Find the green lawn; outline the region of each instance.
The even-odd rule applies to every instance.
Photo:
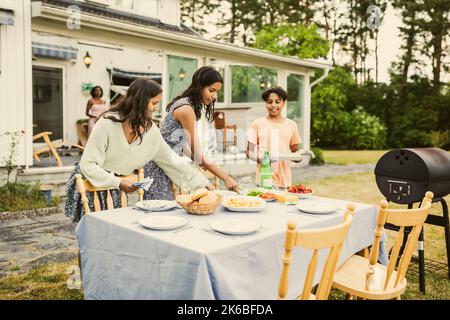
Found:
[[[0,279],[0,299],[82,299],[82,290],[68,290],[66,283],[68,278],[67,271],[69,266],[78,264],[76,260],[70,263],[52,265],[34,270],[27,274]],[[319,196],[373,204],[378,204],[382,197],[375,183],[375,178],[372,172],[358,173],[317,180],[305,181],[303,183],[313,188]],[[447,278],[447,270],[426,274],[427,296],[420,294],[418,288],[418,277],[408,275],[408,285],[406,293],[401,297],[405,299],[412,299],[416,300],[425,299],[450,299],[450,282]],[[425,254],[427,259],[432,259],[437,261],[446,262],[445,246],[443,228],[425,225]],[[330,299],[342,299],[343,295],[333,290]],[[440,206],[433,205],[432,210],[434,214],[440,214]],[[450,203],[450,195],[445,199]]]
[[[325,163],[328,164],[346,165],[351,164],[364,164],[375,163],[389,150],[323,150],[323,154],[325,159]]]
[[[376,163],[382,155],[384,155],[388,150],[343,150],[324,150],[323,152],[326,164],[336,164],[340,165],[355,164],[361,164]]]

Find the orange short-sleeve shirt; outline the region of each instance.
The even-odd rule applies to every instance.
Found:
[[[276,156],[276,155],[289,153],[291,152],[290,147],[292,145],[301,144],[301,139],[298,130],[297,124],[291,120],[286,118],[282,121],[276,122],[265,117],[257,119],[252,123],[250,128],[247,133],[248,141],[258,146],[258,149],[261,155],[268,149],[270,155]],[[278,161],[272,163],[273,184],[278,187],[286,187],[292,185],[291,169],[290,171],[289,161]],[[256,182],[259,183],[259,177],[260,165],[257,163],[256,178]]]

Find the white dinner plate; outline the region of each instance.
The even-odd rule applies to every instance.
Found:
[[[151,216],[141,219],[139,222],[140,225],[148,229],[157,230],[172,230],[180,228],[184,226],[188,223],[188,219],[180,217],[172,216]]]
[[[332,205],[324,203],[316,202],[301,202],[296,205],[297,209],[298,209],[303,212],[315,214],[326,214],[334,212],[339,209],[338,208]]]
[[[235,235],[245,235],[254,233],[259,230],[261,226],[259,222],[246,220],[222,220],[220,221],[216,221],[211,223],[211,228],[216,231],[224,234]]]
[[[285,154],[274,155],[270,157],[272,161],[283,161],[281,160],[290,161],[297,161],[302,160],[306,157],[298,153],[287,153]]]
[[[157,211],[167,211],[173,209],[177,207],[177,203],[175,201],[161,200],[143,200],[145,201],[140,201],[136,203],[136,207],[137,207],[144,210]]]
[[[223,200],[222,205],[227,209],[231,211],[240,212],[257,212],[262,211],[267,207],[267,203],[265,200],[258,197],[240,196],[230,196],[232,197],[228,197]],[[236,199],[258,201],[260,205],[257,207],[234,207],[229,204],[229,200],[233,198]]]

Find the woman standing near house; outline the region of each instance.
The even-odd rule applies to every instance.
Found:
[[[88,135],[90,135],[97,120],[99,116],[109,109],[108,108],[104,100],[102,99],[103,95],[103,89],[99,86],[95,86],[90,93],[92,98],[88,101],[86,109],[86,114],[89,118],[88,127]]]
[[[196,123],[204,113],[209,122],[213,121],[214,110],[214,106],[217,96],[223,85],[223,79],[219,72],[210,66],[206,66],[199,69],[194,73],[191,84],[182,94],[177,97],[168,105],[166,109],[168,113],[160,128],[162,136],[172,149],[179,154],[182,152],[201,167],[209,171],[221,179],[229,190],[238,191],[238,185],[225,171],[204,157],[202,150],[199,144],[199,140],[196,128]],[[159,166],[156,162],[152,161],[145,166],[145,176],[153,178],[154,181],[149,191],[144,194],[144,199],[160,199],[173,200],[171,180]],[[178,185],[182,184],[183,180],[173,182]]]
[[[152,114],[159,105],[162,95],[162,89],[155,81],[145,78],[139,78],[132,83],[126,95],[115,107],[101,115],[93,130],[80,162],[76,166],[67,186],[67,199],[64,213],[74,221],[79,221],[83,213],[80,197],[76,188],[75,175],[81,173],[96,188],[115,188],[128,193],[134,192],[137,188],[133,186],[131,182],[122,177],[132,174],[134,170],[141,168],[152,159],[164,173],[172,179],[176,180],[181,179],[187,182],[192,189],[207,187],[212,191],[213,187],[201,173],[184,162],[179,156],[175,154],[165,142],[159,130],[152,122]],[[120,190],[114,190],[113,195],[114,207],[120,207]],[[101,199],[104,204],[107,199]]]

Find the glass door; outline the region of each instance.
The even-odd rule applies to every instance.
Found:
[[[169,81],[169,87],[168,104],[174,98],[182,93],[190,84],[192,80],[193,75],[197,69],[198,64],[198,60],[190,58],[175,56],[169,56],[168,59]]]
[[[52,68],[33,66],[33,135],[48,131],[52,132],[51,140],[63,139],[63,70],[58,68]]]

